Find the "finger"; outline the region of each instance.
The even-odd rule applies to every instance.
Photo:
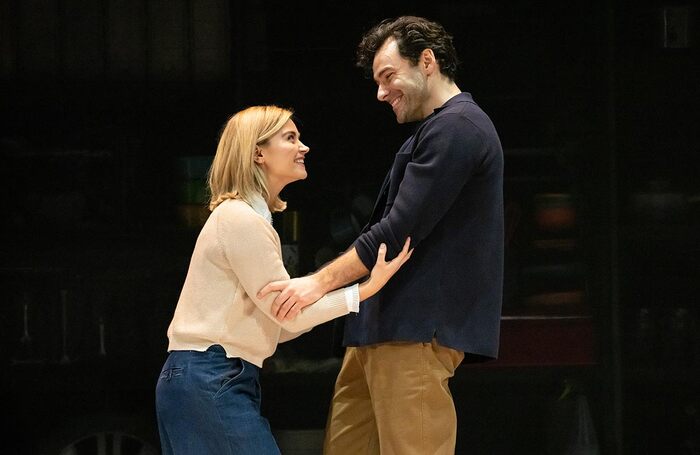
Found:
[[[276,317],[280,321],[284,320],[289,310],[294,304],[295,303],[292,299],[291,297],[285,301],[280,307],[277,312]]]
[[[277,319],[281,321],[287,318],[290,311],[294,306],[296,302],[296,301],[291,298],[284,303],[278,312],[277,317]]]
[[[284,302],[277,303],[277,301],[276,301],[272,303],[271,311],[272,315],[277,318],[279,317],[279,312],[281,307]]]
[[[411,249],[408,253],[401,255],[397,256],[391,265],[394,267],[394,270],[397,270],[403,266],[408,260],[411,256],[414,250],[415,249]]]
[[[273,302],[272,307],[272,311],[276,318],[280,318],[280,312],[284,304],[290,299],[291,295],[291,291],[287,290],[284,290],[277,296]]]
[[[300,310],[298,307],[298,305],[294,305],[287,314],[285,318],[287,320],[291,320],[295,319],[300,312]]]
[[[401,261],[401,265],[402,265],[410,258],[414,251],[414,249],[411,249],[407,254]]]
[[[402,253],[405,254],[407,253],[410,246],[411,239],[409,235],[406,240],[402,250]]]
[[[385,243],[381,243],[379,247],[378,252],[377,263],[382,264],[385,262],[386,250],[387,250],[386,245]]]
[[[391,262],[392,262],[396,261],[399,265],[403,264],[403,262],[408,252],[408,249],[410,245],[410,238],[409,236],[406,240],[402,249],[397,255]]]
[[[273,291],[279,291],[285,288],[286,282],[282,281],[274,281],[276,282],[271,282],[266,285],[258,292],[257,297],[258,299],[262,299],[268,294]]]

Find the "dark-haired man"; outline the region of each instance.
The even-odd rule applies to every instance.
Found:
[[[385,242],[392,255],[400,251],[404,240],[410,236],[415,250],[413,257],[376,296],[364,304],[362,313],[346,317],[344,343],[347,347],[336,385],[329,417],[324,448],[327,454],[358,454],[371,453],[436,455],[454,453],[456,437],[456,414],[448,383],[461,361],[484,361],[497,357],[501,309],[503,252],[502,148],[493,124],[468,93],[462,92],[455,83],[457,59],[451,36],[438,24],[423,18],[406,16],[382,22],[366,33],[358,47],[358,65],[370,73],[378,85],[377,100],[389,103],[399,123],[418,122],[412,136],[402,145],[380,191],[371,220],[349,251],[313,275],[267,286],[263,291],[282,290],[276,301],[278,318],[291,318],[326,292],[366,275],[376,259],[378,245]]]

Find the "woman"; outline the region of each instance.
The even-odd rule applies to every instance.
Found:
[[[401,253],[392,261],[384,262],[385,246],[381,246],[377,263],[364,283],[332,292],[302,311],[294,320],[281,322],[272,317],[271,306],[276,293],[259,300],[257,293],[267,282],[289,279],[282,262],[280,240],[271,223],[271,212],[284,210],[286,205],[278,195],[288,183],[307,178],[304,161],[309,148],[302,143],[290,111],[274,106],[258,106],[243,110],[232,117],[223,130],[209,175],[211,215],[202,229],[196,243],[185,282],[168,333],[170,354],[163,368],[156,387],[156,406],[163,454],[250,454],[263,455],[279,453],[267,420],[260,415],[260,392],[258,372],[265,359],[273,354],[278,343],[292,339],[316,325],[359,309],[359,302],[376,293],[410,256],[408,240]]]

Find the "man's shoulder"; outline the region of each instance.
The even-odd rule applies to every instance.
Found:
[[[489,136],[496,135],[495,127],[490,118],[471,97],[464,97],[451,103],[435,115],[425,126],[443,131],[448,134],[452,132],[457,134],[467,132],[477,133],[481,135]]]
[[[470,97],[468,98],[464,97],[459,99],[445,107],[444,109],[437,113],[436,117],[449,118],[455,116],[467,119],[480,118],[486,116],[486,114],[480,106]]]
[[[464,102],[453,104],[442,110],[432,117],[426,120],[418,129],[419,132],[425,132],[429,131],[436,132],[440,134],[462,134],[466,132],[474,132],[484,116],[483,112],[476,106],[478,111],[466,105],[473,105],[473,103]]]

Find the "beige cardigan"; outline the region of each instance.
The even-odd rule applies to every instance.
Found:
[[[279,322],[271,314],[271,304],[278,293],[274,292],[259,301],[256,296],[263,286],[272,281],[289,279],[289,275],[283,266],[279,236],[271,224],[271,215],[261,197],[252,202],[252,206],[241,200],[225,200],[213,211],[199,234],[191,259],[188,271],[175,312],[167,333],[169,340],[168,351],[181,350],[205,351],[213,344],[223,345],[228,357],[239,357],[261,367],[264,360],[273,354],[278,343],[290,340],[319,324],[349,313],[348,308],[357,307],[359,297],[357,285],[331,292],[312,305],[307,307],[292,321]]]

